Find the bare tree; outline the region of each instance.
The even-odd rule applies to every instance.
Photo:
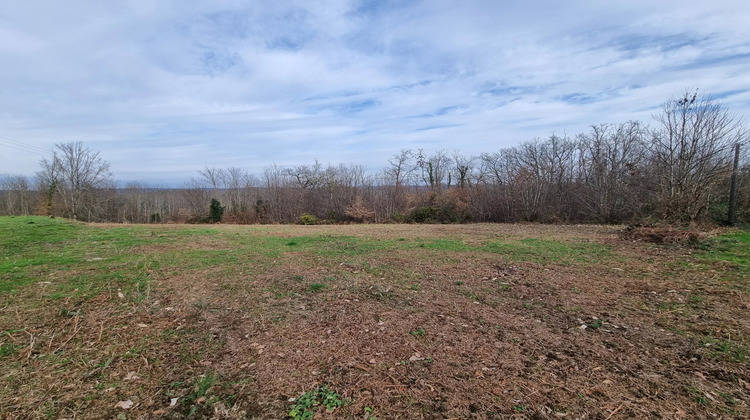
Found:
[[[300,188],[305,189],[317,187],[321,181],[322,176],[321,172],[323,171],[321,163],[317,160],[315,160],[314,164],[310,166],[306,165],[299,165],[288,169],[284,172],[296,181],[296,183]]]
[[[401,187],[405,184],[408,185],[411,181],[411,176],[416,168],[414,161],[415,154],[409,149],[403,149],[398,153],[392,155],[388,160],[389,165],[385,170],[386,177],[397,189]]]
[[[32,197],[33,186],[31,181],[24,176],[13,176],[0,179],[0,191],[3,195],[2,207],[0,207],[0,214],[11,215],[29,215],[33,213],[34,207],[34,201]]]
[[[583,214],[597,222],[616,223],[632,217],[637,213],[640,194],[639,188],[641,184],[642,165],[644,159],[645,131],[639,122],[632,121],[615,126],[607,124],[592,126],[589,133],[579,135],[578,140],[580,148],[578,178],[583,187],[578,195]]]
[[[202,180],[212,189],[217,190],[223,187],[225,175],[224,171],[222,169],[213,167],[206,167],[202,170],[199,170],[198,172]]]
[[[651,152],[653,169],[657,184],[658,207],[663,217],[672,222],[691,223],[707,215],[709,205],[716,194],[715,187],[728,173],[732,145],[745,141],[746,131],[742,119],[727,111],[719,102],[708,96],[686,91],[679,97],[670,99],[663,105],[660,113],[654,116],[658,126],[652,131]]]
[[[43,158],[40,163],[41,169],[38,175],[43,187],[54,191],[60,198],[63,204],[63,216],[75,219],[80,219],[89,221],[99,217],[102,204],[111,198],[111,194],[104,194],[107,190],[111,191],[113,187],[109,163],[105,161],[99,156],[99,152],[95,152],[83,146],[83,142],[71,142],[55,144],[56,150],[51,158]]]

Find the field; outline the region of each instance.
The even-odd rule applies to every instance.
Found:
[[[613,419],[628,418],[734,418],[750,416],[750,233],[740,230],[720,230],[692,244],[662,245],[621,237],[621,227],[522,225],[346,225],[338,226],[96,225],[39,217],[3,217],[0,226],[0,418],[207,418],[228,419],[333,418],[370,419],[525,418]]]

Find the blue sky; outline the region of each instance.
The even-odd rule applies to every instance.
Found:
[[[720,98],[731,111],[746,119],[750,107],[750,5],[747,0],[511,1],[489,0],[246,1],[40,1],[8,2],[0,11],[0,174],[34,174],[41,156],[49,153],[55,143],[81,140],[110,162],[117,179],[177,186],[205,166],[242,167],[259,175],[269,164],[354,163],[379,171],[389,156],[403,148],[459,151],[469,155],[492,151],[553,133],[577,134],[593,124],[634,119],[647,121],[666,99],[692,87]]]

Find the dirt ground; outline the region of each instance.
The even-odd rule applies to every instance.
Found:
[[[705,250],[687,245],[659,245],[620,236],[621,226],[469,225],[226,226],[211,226],[220,233],[211,236],[187,235],[180,241],[133,246],[128,252],[140,256],[138,269],[151,280],[143,289],[110,288],[94,296],[53,299],[41,281],[17,291],[0,312],[1,339],[17,351],[1,360],[0,415],[6,418],[167,418],[286,419],[305,393],[323,385],[337,394],[343,405],[330,411],[314,405],[315,419],[500,419],[749,418],[750,354],[749,281],[738,264],[704,257]],[[243,240],[279,237],[285,252],[260,252]],[[218,258],[193,267],[159,258],[190,251],[198,258]],[[182,226],[161,226],[155,234],[186,228]],[[86,271],[57,273],[64,278],[86,275]],[[304,238],[331,241],[305,245]],[[95,225],[94,229],[113,229],[122,225]],[[96,270],[109,270],[105,256]],[[546,244],[561,244],[559,250],[547,251]]]

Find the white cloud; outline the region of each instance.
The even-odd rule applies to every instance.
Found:
[[[648,121],[650,113],[664,100],[690,86],[717,95],[734,111],[745,116],[750,106],[750,10],[743,1],[649,1],[607,2],[538,0],[519,3],[489,1],[419,1],[397,2],[303,1],[289,2],[197,1],[145,2],[131,1],[61,3],[50,1],[15,2],[0,19],[0,74],[5,86],[0,92],[0,136],[47,150],[56,142],[79,140],[100,151],[119,173],[148,174],[149,181],[187,179],[203,166],[243,166],[258,174],[269,163],[297,163],[317,157],[324,161],[360,163],[378,169],[389,155],[404,147],[458,150],[477,154],[556,132],[574,134],[593,124],[639,119]],[[0,139],[0,173],[34,173],[40,156],[10,148]]]

